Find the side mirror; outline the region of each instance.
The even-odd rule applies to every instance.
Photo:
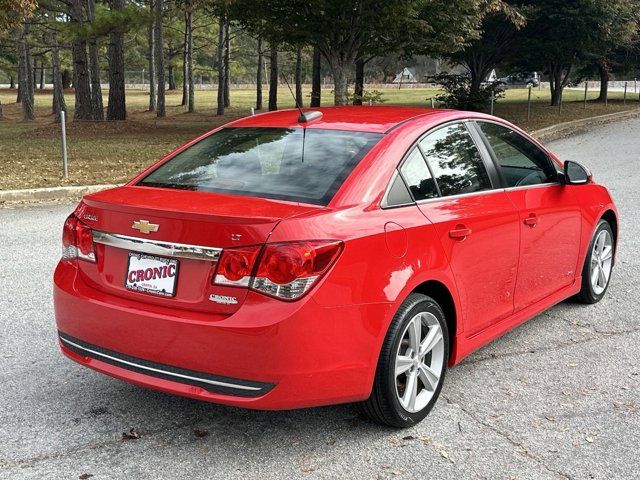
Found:
[[[591,181],[592,175],[590,171],[580,164],[574,161],[569,160],[564,162],[564,183],[571,185],[577,185],[589,183]]]

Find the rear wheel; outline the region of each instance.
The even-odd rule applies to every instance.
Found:
[[[600,220],[598,225],[591,240],[583,268],[582,275],[582,287],[576,298],[583,303],[591,304],[596,303],[603,298],[608,288],[613,266],[614,244],[614,237],[610,224],[605,220]]]
[[[438,398],[444,380],[449,353],[449,344],[448,331],[443,311],[434,299],[421,294],[412,293],[403,303],[394,317],[384,342],[378,363],[371,397],[361,404],[363,412],[370,418],[379,423],[399,428],[405,428],[416,424],[426,417]]]

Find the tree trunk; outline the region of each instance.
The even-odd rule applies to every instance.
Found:
[[[258,61],[256,79],[256,110],[261,110],[263,106],[262,90],[263,70],[263,59],[262,40],[259,36],[258,41],[257,49],[258,53]]]
[[[597,99],[598,102],[606,102],[608,95],[608,83],[611,77],[611,70],[607,60],[603,58],[596,59],[596,64],[600,78],[600,93]]]
[[[62,79],[63,89],[67,89],[71,88],[71,79],[72,77],[69,70],[65,68],[62,72]]]
[[[184,25],[185,23],[184,32],[183,45],[183,49],[182,82],[182,95],[181,106],[186,106],[188,99],[187,61],[188,51],[188,36],[187,25],[188,21],[187,14],[185,11],[184,18]]]
[[[155,23],[154,27],[155,51],[155,55],[157,79],[157,109],[156,111],[157,117],[166,117],[165,98],[165,80],[163,43],[163,0],[155,0],[154,9],[155,7],[154,15]]]
[[[34,107],[33,84],[33,78],[31,60],[30,47],[27,42],[26,37],[29,31],[29,25],[25,24],[22,34],[18,43],[20,79],[20,89],[22,93],[21,104],[22,107],[23,121],[30,121],[35,119]]]
[[[225,19],[222,15],[219,19],[218,40],[216,56],[216,65],[218,73],[217,102],[217,115],[224,115],[225,108],[224,99],[224,79],[225,75],[224,68],[224,45]]]
[[[319,49],[315,46],[313,53],[312,78],[312,87],[310,107],[319,107],[321,103],[321,54]]]
[[[299,108],[303,107],[302,81],[302,50],[300,46],[297,50],[296,55],[295,80],[295,93],[296,103]]]
[[[109,94],[107,112],[107,120],[126,120],[124,55],[123,47],[124,41],[124,32],[120,29],[116,28],[109,35],[108,55],[109,75]],[[109,7],[112,12],[117,12],[123,9],[125,0],[109,0]]]
[[[100,121],[104,119],[104,111],[101,88],[101,83],[99,61],[99,48],[97,38],[92,38],[89,42],[89,56],[90,72],[91,94],[91,106],[93,119]],[[94,23],[95,7],[95,0],[87,0],[87,18],[89,23]]]
[[[10,89],[14,89],[16,88],[15,79],[13,75],[10,75],[9,79],[10,81]]]
[[[347,105],[347,63],[341,58],[336,55],[330,59],[328,59],[334,82],[334,103],[336,106]]]
[[[52,112],[55,116],[55,122],[60,123],[60,111],[67,111],[64,97],[64,93],[60,68],[60,63],[58,45],[55,31],[52,35],[51,40],[52,50],[51,48],[52,68],[53,98],[52,107]]]
[[[364,59],[357,59],[355,65],[355,81],[354,90],[353,105],[363,105],[364,85],[364,70],[365,64]]]
[[[33,61],[32,62],[32,83],[34,90],[37,83],[37,72],[38,68],[37,63],[37,57],[32,57]]]
[[[80,35],[76,35],[72,41],[73,82],[73,86],[75,90],[74,120],[91,120],[93,116],[91,88],[87,56],[87,42]],[[79,25],[84,24],[84,4],[83,0],[71,0],[69,13],[72,23]]]
[[[168,85],[168,90],[175,90],[177,89],[176,85],[175,74],[175,66],[173,63],[169,63],[167,67],[168,75],[167,79]]]
[[[558,106],[560,100],[562,89],[562,80],[561,69],[557,67],[553,67],[550,71],[550,84],[551,102],[551,106]]]
[[[268,111],[274,111],[278,109],[277,104],[277,93],[279,81],[278,80],[278,53],[276,45],[270,45],[270,84],[269,88]]]
[[[45,88],[45,74],[44,61],[41,61],[40,72],[40,81],[39,79],[40,86],[40,90],[44,90]]]
[[[148,44],[147,54],[149,77],[149,104],[148,111],[155,112],[156,105],[155,70],[156,72],[154,56],[154,27],[153,23],[148,28],[147,34]],[[149,0],[149,7],[152,14],[154,11],[154,0]]]
[[[231,104],[230,99],[230,23],[227,18],[227,20],[225,23],[225,33],[224,68],[224,100],[225,108],[229,108]]]
[[[86,42],[77,38],[72,43],[73,75],[73,84],[75,92],[75,97],[74,120],[90,120],[93,118],[92,111],[92,107],[90,81],[87,65],[87,61]]]
[[[18,86],[16,98],[16,103],[21,103],[22,99],[22,94],[23,92],[21,86],[23,82],[22,81],[22,73],[20,68],[19,66],[17,73]],[[20,45],[18,42],[17,49],[18,58],[19,60],[21,54],[20,51]]]
[[[195,112],[195,100],[193,68],[193,12],[189,9],[187,12],[187,20],[186,24],[187,36],[187,66],[188,88],[188,111],[191,113]]]

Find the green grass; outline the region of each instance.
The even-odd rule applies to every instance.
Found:
[[[255,91],[251,89],[234,89],[231,96],[232,106],[223,117],[215,116],[216,90],[196,90],[196,113],[189,114],[180,106],[181,92],[169,92],[167,96],[167,117],[159,119],[151,112],[147,112],[148,96],[147,91],[131,89],[127,91],[128,120],[124,122],[71,122],[74,98],[72,92],[65,95],[69,111],[68,133],[69,179],[65,180],[61,178],[59,126],[53,123],[51,112],[51,91],[37,92],[35,99],[37,120],[30,122],[21,122],[20,104],[15,104],[15,90],[0,90],[0,101],[4,106],[4,120],[0,120],[0,189],[123,182],[174,148],[199,134],[235,118],[249,114],[255,100]],[[495,105],[495,114],[511,121],[530,131],[564,121],[639,107],[637,94],[629,93],[627,104],[623,105],[621,92],[611,92],[609,106],[590,101],[597,97],[597,91],[590,92],[586,110],[582,102],[583,90],[565,90],[562,114],[556,107],[549,107],[549,92],[545,89],[532,89],[532,119],[527,121],[527,89],[510,89]],[[438,94],[438,90],[425,88],[380,89],[385,104],[400,105],[429,106],[428,99]],[[279,108],[292,108],[294,103],[287,86],[279,88]],[[333,101],[331,89],[323,90],[323,105],[331,105]],[[305,103],[309,100],[309,88],[304,88]],[[106,107],[108,91],[103,93]],[[265,106],[267,93],[265,89],[264,94]]]

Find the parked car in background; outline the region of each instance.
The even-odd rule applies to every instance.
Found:
[[[211,402],[257,409],[288,409],[358,401],[364,412],[376,421],[396,427],[410,427],[424,418],[438,399],[447,370],[475,350],[560,301],[573,296],[586,303],[597,303],[607,292],[615,257],[619,215],[606,188],[596,183],[587,169],[572,161],[563,162],[520,129],[501,119],[479,113],[384,106],[323,108],[316,111],[285,110],[247,117],[216,129],[183,146],[121,187],[86,195],[63,225],[63,254],[54,274],[54,300],[59,343],[64,354],[82,365],[135,384]]]
[[[529,86],[536,87],[540,85],[539,77],[537,72],[521,72],[519,73],[514,73],[504,77],[498,78],[498,82],[508,86]]]

